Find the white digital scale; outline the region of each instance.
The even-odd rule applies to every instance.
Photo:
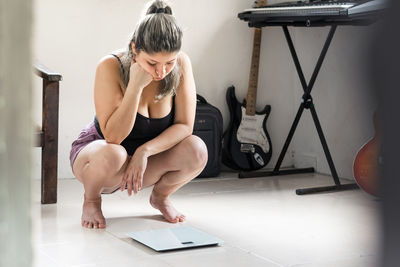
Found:
[[[134,232],[127,233],[126,235],[130,237],[136,241],[158,252],[163,252],[167,251],[191,248],[210,246],[215,246],[223,243],[223,240],[209,234],[201,231],[195,228],[191,227],[183,226],[185,227],[179,227],[163,229],[148,230],[144,231]]]

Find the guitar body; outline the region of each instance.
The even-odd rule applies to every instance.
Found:
[[[365,144],[362,147],[357,154],[354,161],[353,167],[353,171],[354,177],[358,185],[366,192],[372,195],[377,197],[378,195],[379,170],[382,163],[381,152],[381,134],[377,126],[377,117],[375,113],[374,118],[375,136]]]
[[[266,126],[267,120],[271,110],[271,105],[266,105],[262,112],[258,112],[253,116],[246,115],[246,100],[242,103],[238,102],[235,94],[235,90],[233,86],[228,88],[226,96],[227,102],[230,112],[230,123],[224,135],[223,146],[223,161],[225,165],[232,168],[246,171],[257,170],[267,165],[271,158],[272,152],[272,145]]]

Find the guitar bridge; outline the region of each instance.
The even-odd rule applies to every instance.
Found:
[[[240,149],[241,152],[246,153],[253,153],[255,152],[255,148],[254,145],[250,144],[241,144]]]

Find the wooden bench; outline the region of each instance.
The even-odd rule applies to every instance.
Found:
[[[38,63],[34,63],[34,72],[43,79],[42,94],[42,127],[36,132],[35,141],[35,146],[42,148],[41,177],[41,203],[46,204],[57,203],[57,182],[58,160],[58,131],[59,109],[59,83],[62,79],[62,75],[54,72],[48,69],[44,66]]]

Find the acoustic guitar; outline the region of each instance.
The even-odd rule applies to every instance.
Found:
[[[355,158],[353,166],[353,171],[354,177],[357,183],[361,189],[370,194],[377,197],[379,196],[379,190],[378,186],[379,178],[379,171],[383,161],[381,154],[382,136],[379,125],[378,121],[378,117],[376,113],[374,115],[374,123],[375,133],[374,137],[361,147]]]
[[[254,31],[254,36],[252,56],[248,89],[246,99],[242,103],[238,102],[235,93],[235,88],[232,86],[227,89],[226,98],[230,113],[230,122],[223,139],[223,153],[222,160],[225,165],[234,169],[249,171],[259,169],[267,165],[270,160],[272,153],[272,144],[266,126],[267,120],[271,110],[271,106],[267,104],[262,111],[256,112],[256,104],[258,77],[259,62],[261,41],[261,29],[257,27]],[[257,7],[266,5],[266,1],[257,1]]]

